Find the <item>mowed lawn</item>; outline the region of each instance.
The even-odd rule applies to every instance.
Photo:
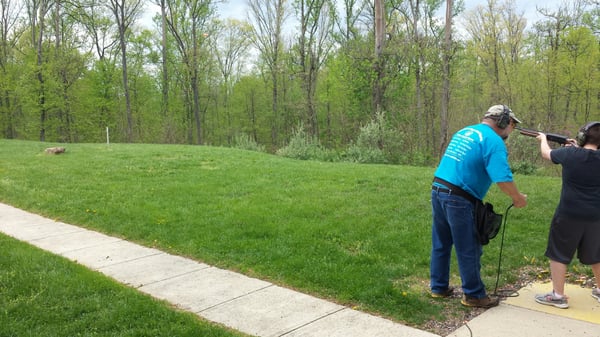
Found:
[[[155,300],[132,289],[118,284],[110,279],[67,260],[0,234],[0,337],[40,337],[107,336],[122,337],[126,336],[179,337],[241,337],[245,335],[219,325],[203,321],[193,314],[176,310],[168,304]]]
[[[0,201],[48,217],[130,240],[137,243],[259,278],[417,327],[424,327],[430,322],[468,314],[469,309],[462,308],[458,301],[441,301],[428,298],[428,283],[430,240],[430,186],[434,168],[405,166],[300,161],[262,153],[229,148],[201,146],[134,144],[66,144],[66,154],[46,155],[44,149],[57,144],[0,139]],[[524,193],[528,194],[529,206],[523,209],[512,208],[508,215],[500,277],[500,288],[516,281],[526,271],[537,277],[533,271],[547,266],[543,255],[550,220],[559,197],[560,178],[516,175],[516,182]],[[490,291],[494,291],[501,240],[500,236],[485,248],[482,262],[484,279]],[[487,199],[495,205],[497,211],[504,212],[511,202],[494,185]],[[38,283],[56,277],[59,273],[47,272],[36,278]],[[2,251],[17,244],[3,241]],[[453,284],[460,285],[455,265]],[[14,266],[17,273],[27,272]],[[115,299],[105,298],[107,304]]]

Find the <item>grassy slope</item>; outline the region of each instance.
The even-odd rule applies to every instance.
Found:
[[[427,298],[430,220],[429,189],[434,168],[298,161],[265,154],[225,148],[171,145],[69,144],[65,155],[45,155],[42,150],[52,144],[0,140],[0,201],[73,224],[87,227],[225,268],[235,270],[417,326],[440,317],[444,304]],[[529,197],[527,209],[512,209],[509,214],[503,259],[501,284],[514,281],[518,269],[532,265],[546,265],[543,256],[548,225],[558,198],[561,180],[555,178],[527,176],[516,176],[516,182]],[[494,287],[500,239],[496,239],[484,249],[483,274],[488,287]],[[509,201],[494,186],[487,199],[503,212]]]

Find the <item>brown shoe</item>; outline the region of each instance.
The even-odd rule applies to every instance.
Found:
[[[434,298],[446,298],[451,297],[454,293],[454,287],[448,287],[445,291],[441,292],[431,292],[431,297]]]
[[[462,305],[470,307],[489,308],[497,306],[499,303],[499,299],[500,298],[487,296],[479,299],[477,298],[464,295],[461,301]]]

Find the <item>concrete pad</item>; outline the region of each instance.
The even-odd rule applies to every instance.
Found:
[[[591,289],[571,284],[566,284],[565,289],[565,293],[569,298],[569,309],[564,309],[556,308],[552,306],[542,305],[536,302],[534,298],[535,294],[542,294],[552,291],[552,283],[537,283],[531,284],[519,290],[519,296],[508,298],[505,303],[511,305],[538,311],[551,314],[585,321],[593,323],[600,324],[600,302],[591,296]],[[597,335],[600,336],[600,326],[599,326]]]
[[[210,267],[177,277],[143,286],[138,289],[157,298],[166,300],[182,308],[196,313],[214,306],[264,288],[270,286],[270,283],[225,270]]]
[[[277,286],[271,286],[198,313],[201,316],[209,320],[221,323],[227,326],[251,335],[272,337],[279,336],[337,311],[344,309],[344,307],[330,302]]]
[[[67,234],[82,231],[85,229],[47,219],[44,221],[29,221],[31,220],[8,223],[0,223],[0,231],[1,231],[19,240],[26,241],[36,240],[53,236]]]
[[[363,313],[352,309],[347,308],[331,315],[327,316],[312,323],[282,336],[283,337],[362,337],[366,336],[373,337],[379,336],[384,337],[440,337],[430,332],[420,330],[410,327],[379,317]],[[485,334],[483,335],[493,336],[489,334]]]
[[[163,252],[155,249],[145,247],[125,241],[121,240],[119,241],[111,242],[75,250],[67,251],[61,255],[86,266],[92,269],[98,269],[103,267],[120,263],[144,257],[160,254]]]
[[[163,254],[153,255],[129,261],[100,268],[99,271],[123,283],[137,288],[142,286],[172,278],[210,267],[209,265],[197,262],[177,256],[161,253]]]
[[[32,244],[41,248],[57,254],[62,255],[67,252],[71,251],[105,244],[122,240],[118,238],[112,237],[96,232],[88,230],[84,230],[76,232],[56,236],[46,237],[41,239],[28,241]]]
[[[466,326],[462,326],[447,337],[455,337],[489,336],[498,337],[514,337],[518,336],[535,337],[559,337],[572,336],[585,337],[583,336],[595,337],[600,336],[600,325],[532,310],[518,307],[502,303],[498,306],[487,310],[482,314],[470,321]]]

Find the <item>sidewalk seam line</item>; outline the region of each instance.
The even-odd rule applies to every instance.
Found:
[[[247,293],[234,297],[222,302],[213,305],[196,312],[198,314],[228,303],[247,296],[253,294],[271,287],[276,286],[273,284],[269,284],[261,288],[258,288]]]
[[[349,309],[348,307],[342,307],[339,309],[331,312],[317,318],[311,321],[305,323],[282,334],[277,337],[282,337],[288,335],[293,332],[323,319],[340,312],[344,310]]]

